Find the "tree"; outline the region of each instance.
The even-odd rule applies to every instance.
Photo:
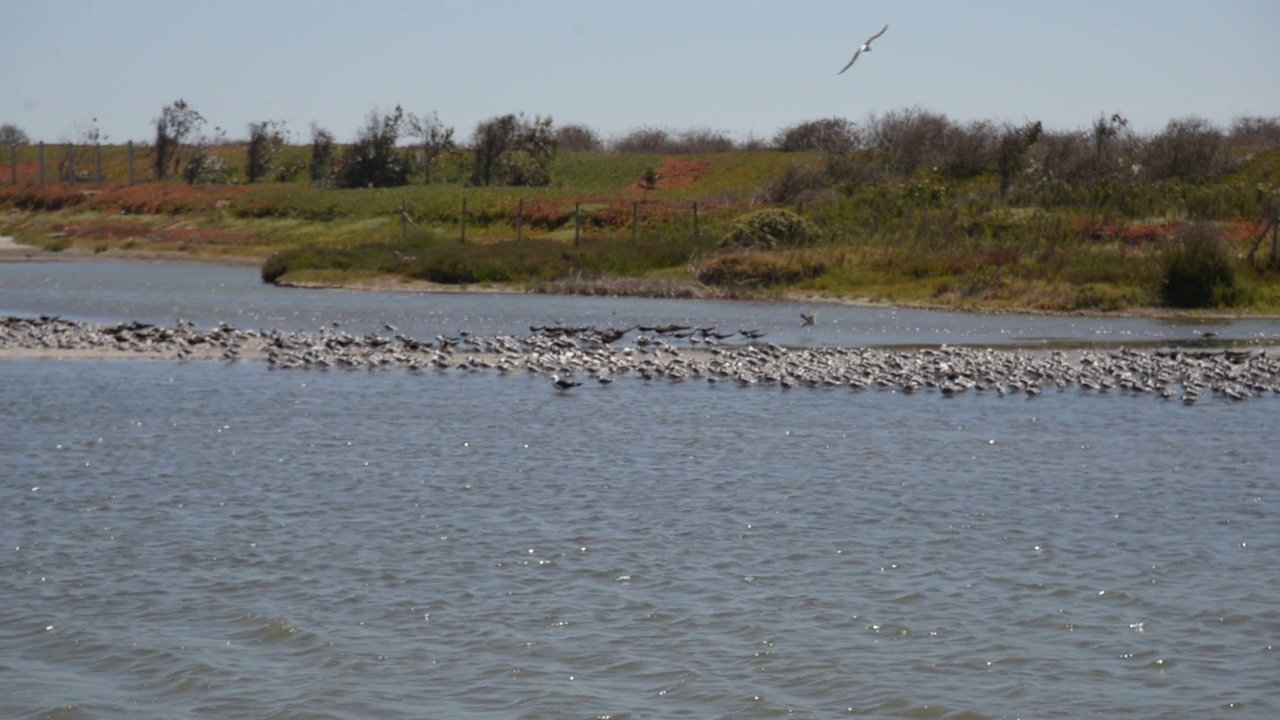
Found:
[[[453,138],[454,129],[443,124],[434,110],[430,115],[415,116],[410,114],[407,119],[410,134],[421,141],[418,148],[420,164],[423,170],[425,184],[431,184],[433,171],[442,158],[456,152],[456,145]]]
[[[196,135],[205,122],[203,116],[182,98],[169,105],[164,107],[160,117],[155,120],[156,130],[156,142],[155,171],[157,180],[164,180],[169,173],[170,165],[174,171],[178,170],[181,160],[180,154],[185,142]]]
[[[407,183],[410,167],[396,146],[404,127],[405,115],[401,106],[397,105],[392,113],[383,115],[371,110],[364,127],[359,132],[355,143],[347,150],[338,173],[339,185],[347,188],[400,186]]]
[[[249,141],[247,153],[247,178],[249,183],[255,183],[267,177],[271,172],[281,151],[285,145],[287,132],[283,121],[249,122]]]
[[[312,151],[309,167],[310,177],[313,182],[323,186],[331,184],[333,180],[336,155],[336,144],[334,135],[313,121],[311,125],[312,145]]]
[[[516,186],[539,186],[549,184],[549,167],[555,156],[558,146],[550,117],[537,116],[530,121],[521,113],[495,117],[478,124],[473,140],[474,164],[471,183],[478,185],[502,184]]]
[[[0,145],[8,146],[16,144],[21,145],[29,144],[30,140],[26,133],[15,125],[7,123],[0,125]]]

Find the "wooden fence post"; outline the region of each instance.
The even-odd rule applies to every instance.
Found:
[[[407,200],[402,198],[402,202],[400,210],[402,230],[402,242],[407,242],[408,230]]]
[[[18,183],[17,156],[17,142],[11,144],[11,183],[16,186]]]
[[[135,184],[135,153],[133,141],[128,141],[128,158],[129,180],[129,185],[132,186]]]
[[[516,224],[517,238],[516,237],[517,243],[521,243],[523,236],[523,200],[522,198],[518,200]]]
[[[95,160],[97,184],[98,188],[102,187],[104,180],[102,166],[102,148],[100,143],[95,143]]]
[[[44,185],[45,181],[45,146],[44,141],[39,141],[38,164],[39,171],[38,180],[38,185]]]
[[[67,181],[71,184],[75,184],[76,180],[75,167],[75,162],[74,145],[69,143],[67,146],[67,165],[66,169],[67,173]]]
[[[574,246],[576,248],[580,246],[581,236],[580,202],[575,202],[574,220],[575,226]]]
[[[465,196],[462,199],[461,226],[460,244],[465,244],[466,240],[467,209],[467,200]]]
[[[698,203],[695,199],[693,203],[693,239],[695,243],[699,241],[699,208]]]
[[[632,231],[632,245],[635,246],[638,240],[638,202],[633,202]]]

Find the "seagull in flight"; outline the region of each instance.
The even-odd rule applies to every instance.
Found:
[[[872,52],[871,43],[875,40],[883,35],[888,29],[887,23],[883,29],[866,40],[858,49],[848,63],[838,74],[842,74],[852,66],[863,52]]]

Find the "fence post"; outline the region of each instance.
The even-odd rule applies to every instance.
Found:
[[[462,199],[461,227],[460,244],[465,244],[466,240],[467,209],[467,200],[465,196]]]
[[[575,202],[574,220],[575,224],[575,229],[574,244],[575,248],[580,247],[581,234],[580,202]]]
[[[17,156],[17,142],[11,144],[11,183],[16,186],[18,183]]]
[[[45,181],[45,146],[44,141],[39,141],[38,166],[39,170],[38,181],[38,185],[44,185]]]
[[[67,146],[67,181],[71,184],[75,184],[76,180],[75,167],[75,160],[74,145],[69,143]]]
[[[132,186],[135,184],[135,163],[134,146],[133,141],[128,141],[128,158],[129,180],[129,185]]]
[[[517,236],[517,243],[521,243],[523,235],[523,200],[522,198],[518,200],[516,224]]]
[[[693,203],[693,238],[695,243],[699,241],[699,206],[696,200]]]
[[[637,243],[638,237],[638,210],[639,202],[633,202],[632,231],[632,244],[634,247]]]
[[[95,159],[96,169],[97,187],[102,187],[104,180],[102,166],[102,148],[100,143],[95,143]]]
[[[402,202],[400,211],[402,230],[402,242],[407,242],[408,228],[407,199],[402,198]]]

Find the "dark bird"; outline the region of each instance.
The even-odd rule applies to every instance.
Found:
[[[801,313],[800,316],[802,319],[802,325],[808,326],[816,324],[816,316],[817,314],[816,311],[812,313]]]
[[[562,392],[581,385],[583,383],[566,378],[562,378],[557,374],[553,374],[551,377],[554,387],[558,390]]]
[[[866,40],[858,49],[847,64],[838,74],[842,74],[852,66],[863,52],[871,52],[872,48],[871,43],[875,40],[883,35],[888,29],[887,23],[883,29]]]

